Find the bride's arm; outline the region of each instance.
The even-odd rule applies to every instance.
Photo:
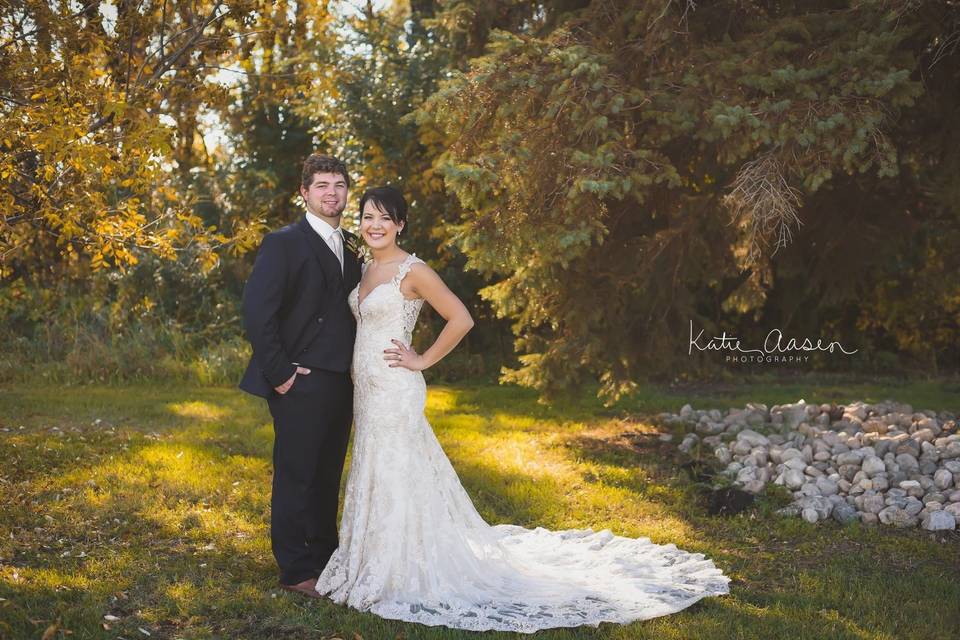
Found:
[[[384,358],[390,362],[389,366],[420,370],[426,369],[438,362],[456,346],[474,325],[474,321],[460,299],[449,289],[438,275],[427,265],[418,263],[412,266],[402,283],[410,285],[411,293],[422,298],[447,321],[446,324],[434,343],[420,355],[397,340],[391,340],[397,347],[390,349],[386,349]]]

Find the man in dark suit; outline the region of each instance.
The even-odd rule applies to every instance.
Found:
[[[356,252],[357,238],[340,227],[341,215],[346,206],[350,180],[345,164],[334,157],[314,154],[304,164],[300,189],[307,211],[301,220],[265,235],[243,294],[243,324],[254,352],[239,388],[266,399],[274,422],[273,477],[271,508],[271,540],[283,588],[316,597],[316,579],[338,545],[337,514],[340,482],[352,419],[352,386],[350,371],[356,327],[346,297],[360,280],[360,261]]]

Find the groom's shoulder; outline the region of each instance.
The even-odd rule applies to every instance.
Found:
[[[263,236],[262,243],[279,243],[285,246],[300,239],[303,235],[298,232],[298,224],[295,222],[274,230],[270,231]]]
[[[285,226],[270,232],[271,233],[267,235],[276,235],[284,237],[294,237],[298,230],[299,222],[293,222]]]

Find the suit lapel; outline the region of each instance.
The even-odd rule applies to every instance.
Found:
[[[348,232],[345,232],[344,244],[345,252],[344,275],[345,285],[349,293],[359,282],[361,273],[359,256],[350,249],[348,239],[352,240],[352,244],[356,244],[357,238]]]
[[[336,274],[336,277],[342,280],[344,275],[341,269],[340,263],[336,256],[327,244],[320,236],[310,225],[306,218],[306,213],[297,224],[301,232],[305,234],[309,245],[316,256],[326,271]]]

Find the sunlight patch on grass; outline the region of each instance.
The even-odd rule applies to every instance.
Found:
[[[169,504],[162,503],[150,505],[146,513],[158,534],[182,538],[183,540],[202,545],[201,549],[211,551],[218,545],[227,548],[245,552],[257,547],[253,542],[261,533],[267,518],[252,514],[242,513],[221,504],[215,508],[199,507],[181,502]]]
[[[442,418],[441,444],[460,469],[468,459],[488,485],[496,488],[497,500],[488,495],[483,499],[495,509],[488,516],[504,510],[523,508],[528,517],[544,519],[529,525],[554,525],[566,528],[610,528],[620,535],[642,535],[664,540],[692,541],[696,539],[696,533],[690,523],[672,513],[665,504],[655,501],[637,501],[648,481],[647,473],[639,467],[627,467],[572,459],[561,443],[571,435],[565,431],[558,435],[547,430],[543,420],[528,418],[515,427],[536,427],[530,430],[492,432],[488,427],[490,420],[457,414]],[[673,503],[678,497],[667,488],[660,488],[660,496],[669,495]],[[503,419],[504,413],[496,412],[495,418]],[[458,428],[450,429],[451,417]],[[448,439],[456,444],[448,447]]]
[[[494,436],[473,432],[461,433],[461,437],[456,438],[457,457],[468,457],[472,460],[492,469],[502,472],[519,473],[533,480],[544,478],[555,480],[570,479],[572,470],[559,457],[551,453],[540,440],[523,433],[509,433],[501,432]]]
[[[496,411],[490,419],[487,429],[493,431],[499,431],[508,430],[526,432],[532,432],[551,433],[561,429],[569,433],[573,433],[583,429],[584,425],[574,422],[561,422],[553,420],[547,420],[528,415],[501,411]]]
[[[233,412],[223,407],[209,402],[197,401],[181,402],[169,403],[167,406],[172,413],[181,417],[207,421],[220,420],[229,416]]]
[[[65,571],[48,567],[41,568],[27,568],[21,571],[22,584],[29,585],[29,589],[36,591],[54,591],[68,589],[86,590],[90,588],[93,578],[87,572]]]
[[[440,413],[451,412],[455,410],[461,411],[473,409],[476,407],[466,406],[462,399],[463,392],[449,387],[437,386],[429,387],[426,405],[426,411],[429,413]]]
[[[135,459],[129,461],[127,471],[132,474],[136,472],[133,466],[147,465],[145,471],[151,472],[154,477],[153,484],[162,483],[166,491],[177,491],[202,496],[211,489],[210,485],[223,485],[231,478],[221,461],[206,451],[179,443],[157,443],[145,447],[137,453]]]
[[[488,422],[486,418],[475,414],[459,413],[453,413],[444,415],[435,418],[431,421],[431,425],[434,429],[435,433],[459,432],[463,435],[469,435],[474,433],[478,433],[483,431]]]
[[[201,604],[204,600],[203,593],[193,581],[183,579],[170,584],[164,589],[164,593],[168,600],[175,608],[178,614],[182,616],[193,615],[201,611]]]

